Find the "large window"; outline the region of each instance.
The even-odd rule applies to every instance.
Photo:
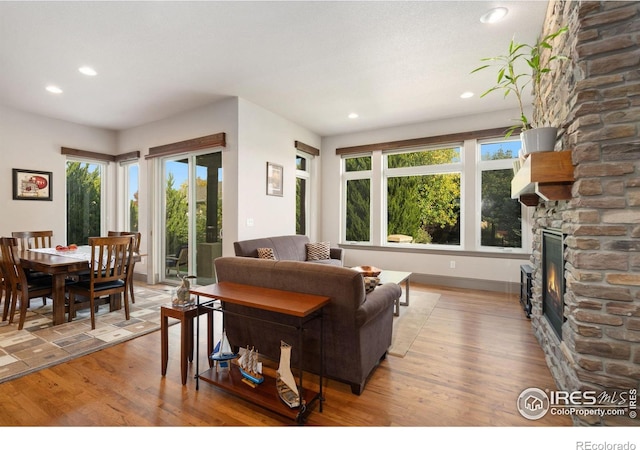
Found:
[[[66,169],[67,197],[67,244],[87,245],[89,237],[102,235],[103,197],[105,170],[104,164],[92,162],[76,161],[68,161]]]
[[[525,210],[517,200],[511,198],[511,182],[514,164],[520,149],[519,139],[486,138],[491,130],[475,138],[470,132],[454,135],[461,140],[447,143],[425,138],[428,142],[416,144],[411,140],[339,149],[342,159],[343,242],[347,244],[362,244],[394,247],[495,252],[523,251],[528,245],[528,235],[522,231],[528,226],[529,218],[524,215]]]
[[[139,164],[135,162],[123,164],[124,172],[124,181],[126,196],[126,206],[124,213],[127,226],[127,231],[135,232],[139,231]]]
[[[347,242],[371,242],[371,178],[372,174],[371,167],[371,156],[358,156],[356,157],[349,157],[344,159],[343,175],[345,196],[344,203],[346,206],[345,223],[343,228],[345,231],[344,237]]]
[[[386,196],[387,215],[386,220],[388,243],[459,245],[461,240],[460,230],[461,214],[460,204],[461,180],[460,146],[448,146],[408,152],[392,153],[386,154],[385,178],[387,187]]]
[[[518,200],[511,198],[511,180],[513,176],[513,161],[517,156],[521,146],[520,141],[509,141],[502,140],[498,141],[479,143],[480,157],[478,163],[480,175],[480,194],[481,216],[479,225],[480,247],[517,248],[522,248],[522,207]]]
[[[309,227],[310,199],[311,164],[312,156],[301,152],[296,155],[296,234],[308,236],[310,232]]]

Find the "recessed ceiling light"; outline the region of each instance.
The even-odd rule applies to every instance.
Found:
[[[97,74],[97,72],[92,68],[88,66],[83,66],[78,69],[82,74],[89,76],[96,76]]]
[[[46,90],[51,93],[57,94],[61,94],[63,91],[59,87],[52,85],[50,85],[46,87]]]
[[[508,9],[504,7],[497,7],[490,10],[482,16],[481,15],[480,21],[483,23],[494,23],[498,22],[504,18],[508,14]]]
[[[465,99],[473,97],[474,93],[472,92],[465,92],[460,95],[461,98]]]
[[[360,116],[356,113],[350,113],[348,116],[348,118],[353,119],[355,119],[359,117]]]

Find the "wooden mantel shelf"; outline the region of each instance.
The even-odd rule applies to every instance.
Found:
[[[571,187],[574,180],[571,151],[545,152],[533,153],[528,156],[521,168],[511,181],[511,198],[518,199],[526,206],[536,206],[540,200],[567,200],[571,198]]]

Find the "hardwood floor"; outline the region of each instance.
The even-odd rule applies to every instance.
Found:
[[[542,352],[516,297],[490,292],[472,291],[412,284],[412,293],[424,291],[441,293],[440,300],[405,358],[388,356],[374,372],[360,397],[351,394],[349,386],[330,380],[326,382],[324,412],[312,411],[307,424],[333,427],[382,426],[420,427],[435,426],[571,426],[571,420],[567,417],[547,415],[540,420],[531,421],[521,417],[516,408],[516,399],[523,389],[530,387],[555,389]],[[290,421],[225,393],[202,381],[197,392],[193,378],[195,365],[189,368],[190,377],[186,386],[182,386],[178,357],[180,326],[171,326],[170,331],[170,359],[166,378],[160,375],[160,335],[159,331],[0,385],[0,426],[269,426],[291,425]],[[206,354],[200,358],[202,368],[206,365]]]

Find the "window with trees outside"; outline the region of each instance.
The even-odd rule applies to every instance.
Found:
[[[296,156],[296,234],[301,235],[309,235],[309,223],[308,219],[310,210],[310,189],[312,156],[300,151]]]
[[[342,242],[346,244],[365,244],[378,246],[494,252],[524,252],[530,237],[523,232],[529,221],[519,200],[511,198],[511,184],[514,162],[522,145],[517,137],[506,139],[502,137],[487,139],[473,138],[470,133],[461,133],[462,140],[458,142],[426,145],[393,149],[389,144],[371,144],[369,152],[351,153],[351,149],[340,149],[343,161],[342,184],[343,220]]]
[[[125,221],[128,225],[127,231],[135,232],[139,231],[139,206],[138,202],[139,194],[139,164],[136,162],[123,164],[125,179],[126,204],[125,213]]]
[[[513,177],[513,161],[517,156],[521,146],[520,141],[513,140],[509,141],[502,140],[480,143],[479,146],[480,157],[478,163],[480,175],[479,179],[481,196],[480,201],[481,208],[480,231],[480,247],[522,248],[522,206],[517,199],[511,199],[511,181]]]
[[[343,205],[346,205],[345,223],[344,228],[346,229],[345,238],[347,242],[370,242],[371,238],[371,178],[372,174],[371,167],[371,156],[357,156],[353,157],[344,158],[343,176],[345,189],[344,190],[345,196]]]
[[[386,184],[387,226],[387,242],[398,243],[460,245],[460,219],[461,171],[460,146],[448,146],[408,152],[386,154],[384,159],[386,163],[384,170]]]
[[[67,201],[66,205],[67,219],[67,244],[87,245],[89,236],[101,236],[102,222],[102,215],[104,175],[105,169],[104,164],[92,162],[74,161],[67,161],[66,172]]]

